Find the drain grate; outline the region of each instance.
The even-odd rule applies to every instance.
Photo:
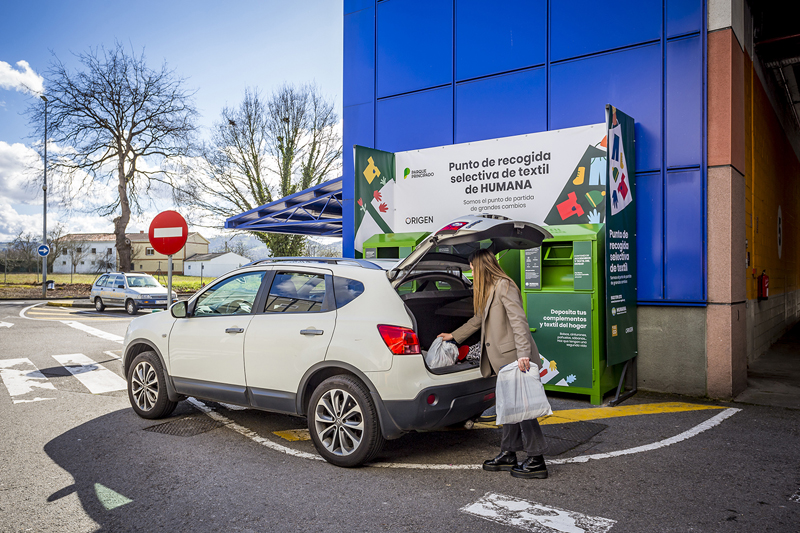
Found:
[[[143,430],[175,436],[189,437],[213,430],[224,425],[224,424],[205,418],[204,419],[187,417],[182,419],[167,422],[147,427]]]
[[[609,426],[591,422],[580,421],[571,423],[547,425],[542,426],[542,431],[546,439],[548,446],[548,456],[554,456],[562,454],[581,444],[586,442]]]

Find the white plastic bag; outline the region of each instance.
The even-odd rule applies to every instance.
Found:
[[[456,345],[451,342],[444,342],[441,337],[437,337],[432,343],[429,349],[425,355],[425,362],[429,368],[439,368],[454,365],[458,356],[458,349]]]
[[[516,361],[507,365],[500,369],[497,376],[496,391],[496,410],[497,416],[496,425],[512,424],[553,414],[551,408],[544,391],[536,366],[532,364],[530,370],[526,372],[521,372]]]

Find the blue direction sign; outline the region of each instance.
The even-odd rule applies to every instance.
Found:
[[[37,251],[39,255],[43,257],[47,256],[50,252],[50,247],[45,244],[43,244],[38,247]]]

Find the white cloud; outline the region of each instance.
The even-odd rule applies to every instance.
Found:
[[[30,203],[36,201],[40,194],[37,188],[28,185],[32,177],[40,175],[43,169],[43,162],[35,150],[20,143],[9,144],[0,140],[0,201],[5,201],[11,203]]]
[[[16,70],[8,63],[0,61],[0,88],[15,90],[26,93],[38,96],[44,92],[43,77],[32,70],[30,66],[26,61],[22,60],[15,63],[19,70]]]

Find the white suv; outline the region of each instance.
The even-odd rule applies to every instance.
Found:
[[[132,408],[142,418],[168,417],[180,400],[187,396],[307,417],[311,437],[319,453],[332,464],[349,467],[364,463],[379,453],[384,441],[414,430],[427,430],[465,422],[478,416],[494,403],[495,378],[482,378],[477,362],[462,362],[449,367],[428,369],[422,355],[439,332],[452,331],[472,316],[472,283],[463,274],[469,267],[466,257],[479,247],[490,247],[493,252],[539,246],[550,234],[534,224],[488,215],[461,217],[430,236],[408,258],[398,261],[315,258],[290,258],[261,261],[230,272],[185,301],[174,304],[170,313],[157,313],[132,320],[125,335],[123,364]],[[478,336],[464,344],[479,342]]]

